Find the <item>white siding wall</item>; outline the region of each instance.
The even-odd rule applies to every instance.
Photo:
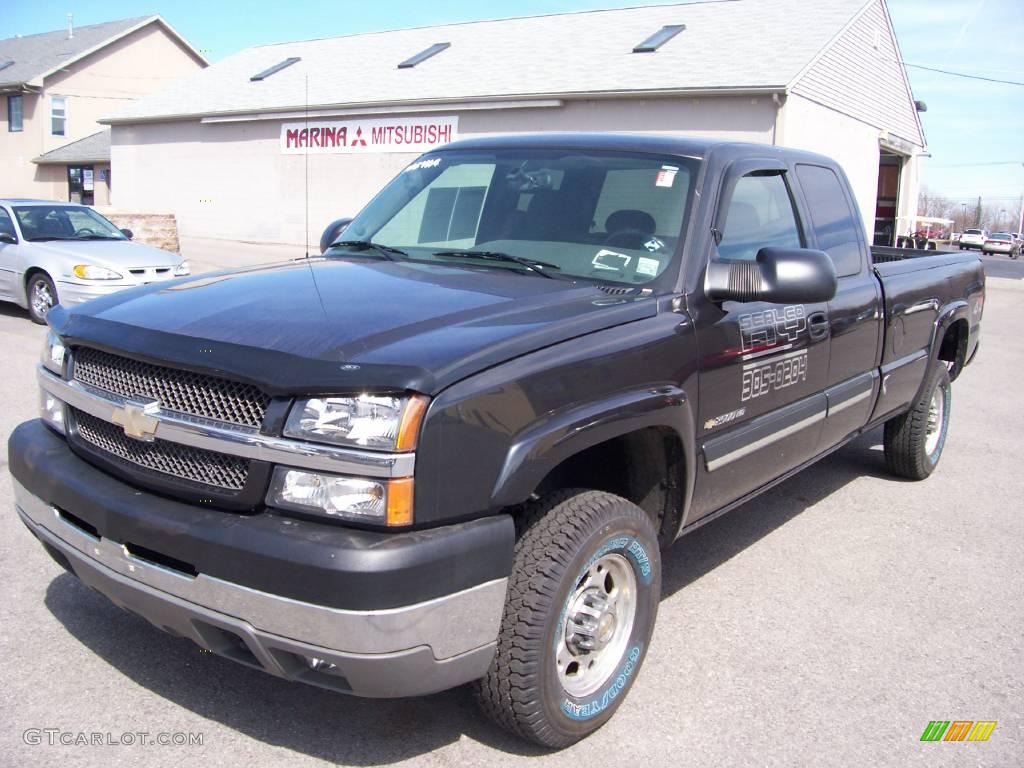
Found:
[[[792,88],[792,92],[896,135],[920,147],[924,146],[911,93],[907,84],[893,32],[889,23],[887,12],[881,2],[875,2],[842,34]]]
[[[879,129],[795,95],[790,95],[783,108],[782,127],[779,136],[779,145],[817,152],[832,157],[842,166],[848,177],[856,197],[870,242],[874,226],[880,152],[879,147]]]
[[[303,243],[305,222],[305,157],[280,153],[279,121],[257,121],[242,123],[201,124],[195,121],[112,127],[113,204],[120,209],[175,213],[182,235],[281,243]],[[610,100],[569,102],[562,108],[469,111],[459,114],[460,137],[528,131],[628,131],[712,136],[771,144],[773,140],[775,109],[770,99],[726,98],[643,100]],[[409,163],[416,154],[322,154],[309,156],[309,224],[311,245],[316,248],[322,229],[335,218],[356,213],[378,189]]]

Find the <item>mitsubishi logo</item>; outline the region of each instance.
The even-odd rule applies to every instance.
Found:
[[[126,402],[123,407],[114,409],[111,419],[113,423],[123,427],[126,435],[135,439],[150,442],[154,440],[159,421],[153,414],[159,412],[159,402],[155,400],[132,400]]]

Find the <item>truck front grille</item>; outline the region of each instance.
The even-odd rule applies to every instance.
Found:
[[[70,409],[77,428],[77,434],[82,440],[107,455],[121,462],[192,483],[230,491],[241,491],[245,485],[249,474],[249,459],[191,447],[158,439],[151,442],[143,442],[127,436],[122,428],[77,409]]]
[[[270,397],[255,386],[213,376],[151,364],[85,347],[78,347],[74,353],[74,379],[85,385],[126,398],[146,397],[158,400],[162,409],[254,428],[260,428]]]

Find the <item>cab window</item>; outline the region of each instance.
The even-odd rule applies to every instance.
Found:
[[[766,247],[791,248],[802,248],[802,240],[792,200],[783,175],[778,173],[769,174],[751,173],[740,178],[735,185],[721,229],[721,237],[718,247],[718,258],[734,260],[754,260],[759,250]]]

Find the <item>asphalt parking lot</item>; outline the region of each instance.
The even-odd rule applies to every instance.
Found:
[[[989,284],[980,356],[955,385],[951,431],[939,471],[923,484],[896,480],[885,473],[878,431],[864,436],[814,467],[677,543],[665,557],[664,594],[652,647],[636,685],[618,715],[595,736],[561,753],[547,753],[518,742],[483,721],[465,689],[404,701],[364,701],[273,678],[202,651],[188,641],[167,636],[87,589],[51,561],[15,517],[4,449],[0,456],[0,765],[341,765],[850,766],[1024,765],[1024,482],[1020,460],[1024,413],[1017,402],[1024,368],[1024,263],[1001,259]],[[35,415],[37,401],[33,369],[44,331],[11,305],[0,305],[0,343],[2,350],[0,436],[4,443],[16,424]],[[116,741],[128,734],[202,733],[202,745],[171,746],[131,744],[51,745],[45,732],[35,741],[29,728],[107,734]],[[999,723],[985,743],[922,743],[919,739],[930,720],[994,720]],[[250,249],[215,245],[192,256],[200,267],[238,263]]]

